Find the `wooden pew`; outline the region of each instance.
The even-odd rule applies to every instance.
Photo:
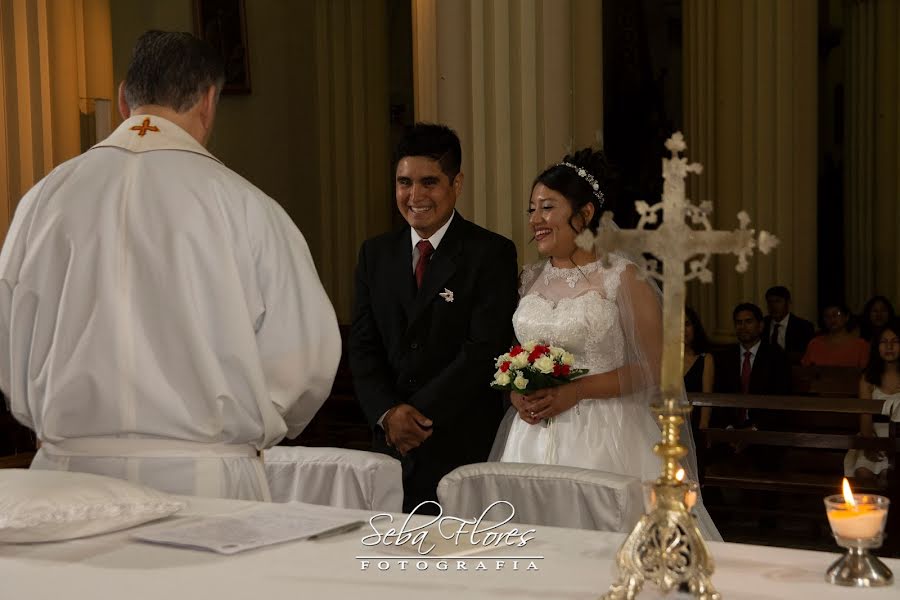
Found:
[[[863,400],[853,397],[760,396],[754,395],[689,394],[693,406],[703,408],[764,410],[777,417],[764,419],[770,426],[763,430],[708,428],[697,431],[698,461],[700,465],[700,482],[704,489],[719,488],[762,491],[785,497],[793,495],[809,495],[821,497],[839,492],[843,471],[843,456],[846,450],[853,448],[887,451],[892,466],[886,481],[851,481],[855,491],[885,495],[900,503],[900,487],[897,470],[900,453],[900,424],[892,422],[888,438],[867,438],[857,435],[860,414],[881,414],[883,400]],[[900,511],[891,511],[885,550],[895,553],[900,552]],[[821,414],[842,417],[846,430],[824,429],[815,420],[802,418]],[[805,516],[826,527],[824,509],[818,509]],[[776,517],[791,511],[759,509],[758,513]],[[729,447],[745,447],[741,453],[728,455]],[[765,465],[768,452],[777,458]],[[751,513],[752,507],[740,507]],[[766,448],[779,448],[774,453]],[[776,418],[782,414],[787,418]]]
[[[854,397],[858,395],[860,378],[863,370],[853,367],[821,367],[815,366],[807,367],[796,365],[791,368],[791,394],[839,397]]]

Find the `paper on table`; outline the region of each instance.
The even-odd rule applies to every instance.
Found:
[[[148,542],[208,550],[223,554],[234,554],[242,551],[295,540],[323,537],[356,530],[366,522],[339,517],[311,514],[309,508],[297,503],[274,503],[248,510],[235,515],[223,516],[186,518],[173,523],[159,526],[134,534],[135,538]]]

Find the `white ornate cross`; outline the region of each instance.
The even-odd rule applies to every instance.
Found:
[[[579,245],[592,250],[602,257],[623,249],[640,257],[645,253],[653,254],[654,260],[640,259],[644,274],[663,283],[663,347],[660,384],[663,403],[653,408],[661,427],[662,439],[653,450],[663,461],[663,472],[654,484],[655,504],[625,541],[617,556],[619,577],[604,598],[613,600],[634,598],[646,581],[651,581],[666,592],[681,584],[686,584],[694,595],[706,600],[717,600],[721,598],[712,585],[713,561],[691,516],[685,498],[686,488],[679,462],[688,451],[680,442],[680,428],[691,408],[681,402],[683,391],[684,314],[686,282],[693,279],[709,283],[713,278],[708,266],[711,254],[734,254],[738,257],[737,272],[745,272],[754,247],[766,254],[779,243],[777,238],[763,230],[755,240],[755,230],[747,228],[751,220],[743,210],[738,215],[739,227],[733,231],[713,230],[708,217],[713,205],[708,201],[695,205],[685,198],[685,179],[690,172],[700,174],[703,166],[679,155],[687,148],[682,134],[677,131],[665,144],[672,157],[663,159],[663,200],[652,206],[640,200],[634,204],[641,217],[635,230],[621,230],[611,227],[612,213],[604,213],[598,233],[584,232],[578,238]],[[645,228],[658,223],[659,227],[653,231]]]
[[[651,253],[656,260],[641,260],[646,274],[662,282],[664,331],[661,380],[661,388],[665,398],[680,398],[683,387],[682,363],[683,359],[684,314],[686,282],[696,278],[705,283],[712,282],[712,273],[708,266],[712,254],[734,254],[738,257],[737,272],[746,272],[749,258],[756,246],[765,255],[778,244],[778,239],[765,231],[759,232],[758,241],[754,239],[755,231],[748,228],[751,220],[744,210],[738,214],[739,228],[732,231],[713,230],[708,217],[712,210],[712,203],[708,201],[695,205],[685,198],[685,179],[688,173],[702,173],[701,163],[690,163],[679,154],[687,149],[682,133],[677,131],[664,144],[673,157],[662,159],[664,183],[662,201],[652,206],[643,201],[634,202],[640,218],[635,230],[620,230],[609,228],[613,215],[608,211],[603,214],[600,230],[596,236],[585,233],[579,239],[579,244],[591,248],[601,256],[617,250],[625,250],[640,257],[644,253]],[[660,227],[650,230],[645,227],[658,223]],[[687,272],[682,267],[686,262],[688,266]],[[663,263],[662,274],[658,260]]]

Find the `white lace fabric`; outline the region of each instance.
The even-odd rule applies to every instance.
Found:
[[[159,491],[122,480],[86,473],[16,469],[0,470],[0,542],[13,543],[28,543],[65,540],[116,531],[168,516],[184,508],[184,502]]]
[[[512,320],[519,342],[532,340],[562,347],[575,356],[575,367],[589,369],[589,374],[618,373],[620,394],[616,397],[582,400],[571,409],[555,417],[549,426],[531,425],[520,419],[512,408],[501,426],[492,456],[502,461],[542,464],[553,464],[593,469],[650,480],[660,476],[661,462],[651,449],[660,438],[660,431],[648,406],[658,398],[662,340],[661,298],[657,286],[638,278],[636,265],[623,256],[611,255],[607,264],[597,261],[575,268],[558,268],[545,261],[526,267],[522,275],[521,300]],[[696,509],[705,538],[716,540],[721,538],[701,502]],[[697,479],[696,458],[689,430],[685,427],[682,435],[691,452],[683,463],[690,479]]]

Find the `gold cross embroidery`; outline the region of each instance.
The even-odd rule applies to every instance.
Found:
[[[150,118],[145,118],[141,126],[134,126],[130,128],[130,130],[137,131],[139,136],[142,137],[146,134],[147,131],[158,132],[159,128],[150,124]]]

